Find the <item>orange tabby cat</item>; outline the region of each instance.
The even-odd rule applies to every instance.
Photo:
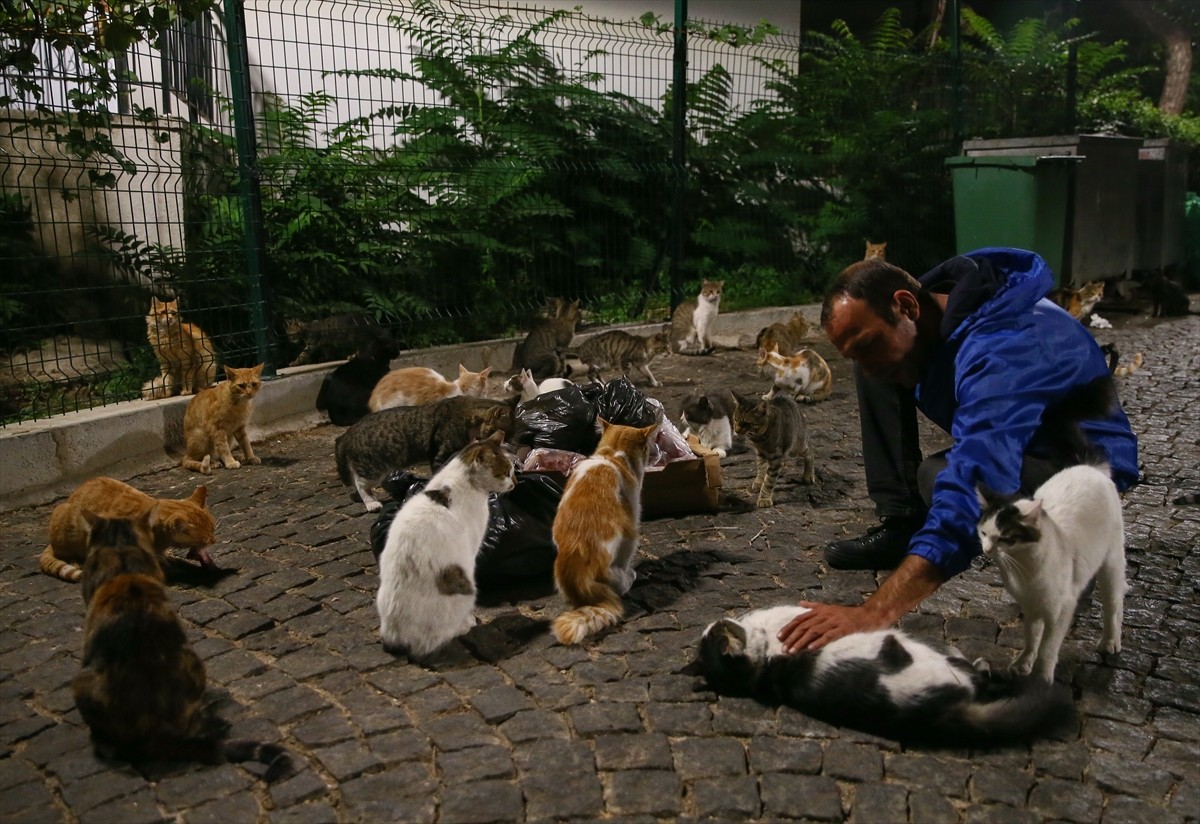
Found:
[[[198,325],[180,322],[177,300],[161,301],[156,297],[152,297],[150,312],[147,316],[147,337],[160,363],[161,374],[143,385],[142,399],[164,398],[180,394],[196,393],[213,384],[216,378],[216,355],[208,338]]]
[[[887,242],[876,244],[867,240],[865,254],[863,259],[866,260],[874,258],[879,258],[886,261],[886,252]]]
[[[73,583],[80,579],[87,552],[90,527],[83,513],[89,512],[103,518],[131,519],[143,533],[148,529],[150,545],[161,556],[168,547],[187,548],[189,557],[210,568],[214,565],[205,548],[214,540],[215,521],[206,506],[207,488],[199,486],[189,498],[183,500],[155,499],[126,484],[110,478],[100,477],[89,480],[76,489],[68,499],[53,510],[49,526],[50,542],[40,556],[41,572]]]
[[[491,367],[487,367],[479,373],[472,373],[460,364],[459,378],[451,383],[434,370],[420,367],[393,370],[383,377],[376,386],[369,401],[369,407],[372,412],[399,406],[421,406],[451,397],[464,396],[479,398],[483,397]]]
[[[233,458],[230,444],[235,437],[242,450],[244,463],[260,464],[261,460],[254,455],[246,428],[253,409],[253,400],[261,387],[262,363],[254,367],[237,369],[225,366],[227,380],[194,396],[189,404],[184,417],[184,433],[187,445],[182,467],[210,475],[212,459],[220,460],[227,469],[238,469],[242,464]]]
[[[556,585],[573,609],[560,615],[552,625],[559,643],[572,644],[607,626],[615,625],[623,615],[622,595],[629,590],[637,575],[633,567],[639,536],[642,480],[650,443],[657,427],[636,428],[609,424],[602,420],[604,432],[592,457],[578,464],[571,474],[553,523],[553,538],[558,548],[554,569]]]

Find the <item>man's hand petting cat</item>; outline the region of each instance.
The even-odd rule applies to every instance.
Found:
[[[801,601],[799,605],[812,610],[795,618],[779,632],[778,637],[783,643],[784,652],[793,653],[808,649],[816,650],[849,634],[885,629],[891,622],[886,615],[881,614],[867,605],[852,607]]]

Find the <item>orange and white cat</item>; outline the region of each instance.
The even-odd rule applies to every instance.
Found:
[[[147,316],[147,337],[159,361],[161,374],[144,384],[142,390],[143,399],[163,398],[181,394],[196,393],[212,385],[216,378],[216,354],[208,338],[198,325],[181,322],[178,311],[178,300],[162,301],[152,296],[150,312]]]
[[[777,344],[771,352],[760,349],[757,365],[765,368],[773,373],[773,388],[765,397],[769,399],[778,391],[782,391],[800,401],[813,403],[827,399],[832,391],[832,377],[828,365],[820,355],[811,349],[803,349],[789,357],[780,355]]]
[[[574,644],[605,627],[617,624],[624,614],[621,596],[629,590],[637,576],[633,564],[639,539],[642,479],[655,426],[636,428],[610,424],[602,420],[603,432],[599,445],[591,457],[574,467],[553,523],[553,537],[558,550],[554,568],[556,586],[572,608],[553,621],[554,634],[561,644]]]
[[[128,485],[108,477],[97,477],[82,483],[64,503],[58,505],[52,512],[49,527],[49,543],[40,556],[40,569],[45,574],[73,582],[80,580],[84,563],[87,557],[90,525],[83,513],[88,512],[101,518],[129,519],[135,522],[135,529],[149,532],[146,543],[161,557],[169,547],[187,548],[189,557],[208,567],[214,565],[205,548],[214,540],[215,520],[206,507],[207,488],[199,485],[189,498],[182,500],[155,499]]]
[[[238,469],[242,465],[232,456],[231,443],[235,438],[243,451],[243,462],[260,465],[261,461],[253,452],[247,428],[254,404],[253,400],[260,389],[263,363],[253,367],[239,369],[225,366],[227,380],[196,395],[189,404],[184,417],[184,433],[186,441],[186,453],[182,461],[183,468],[211,475],[211,465],[214,459],[221,462],[228,469]]]
[[[887,242],[879,243],[873,243],[867,240],[865,252],[863,260],[868,260],[873,258],[877,258],[886,261],[886,252]]]
[[[394,370],[385,375],[376,386],[369,399],[369,407],[372,412],[399,406],[421,406],[451,397],[464,396],[479,398],[484,396],[491,367],[487,367],[478,373],[469,372],[461,363],[458,380],[449,381],[433,369],[417,367]]]

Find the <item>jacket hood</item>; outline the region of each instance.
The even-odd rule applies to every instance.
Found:
[[[942,339],[949,341],[960,339],[984,319],[1001,319],[1024,315],[1053,288],[1053,274],[1043,259],[1033,252],[1011,248],[991,247],[977,250],[944,262],[919,278],[922,285],[934,292],[947,294],[948,301],[940,329]]]

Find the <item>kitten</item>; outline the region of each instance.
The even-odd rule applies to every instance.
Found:
[[[376,603],[380,618],[380,634],[386,652],[407,654],[421,659],[475,625],[475,562],[488,525],[489,493],[505,493],[515,486],[514,466],[503,451],[504,432],[497,431],[486,440],[467,445],[435,475],[421,493],[412,496],[397,513],[388,531],[386,543],[379,559],[380,579]]]
[[[1095,281],[1077,289],[1068,286],[1060,287],[1047,294],[1047,298],[1067,311],[1073,317],[1081,321],[1090,316],[1097,303],[1103,298],[1105,283],[1101,281]]]
[[[651,386],[658,387],[662,385],[652,374],[649,365],[657,355],[670,355],[672,348],[669,329],[665,329],[653,336],[636,336],[622,330],[612,330],[590,338],[566,356],[569,360],[572,356],[586,369],[589,379],[598,380],[604,368],[616,368],[626,373],[634,367],[648,378]]]
[[[142,386],[142,399],[165,398],[180,394],[194,394],[212,385],[216,378],[216,354],[209,339],[198,325],[181,322],[178,312],[178,300],[162,301],[152,296],[150,311],[147,317],[147,337],[160,364],[161,374]]]
[[[126,484],[110,478],[98,477],[82,483],[64,503],[58,505],[52,512],[49,525],[49,543],[40,555],[40,569],[45,574],[72,582],[80,580],[87,555],[89,527],[83,513],[88,512],[104,518],[147,520],[152,548],[161,557],[169,547],[188,549],[188,557],[208,568],[216,568],[206,549],[214,540],[215,520],[206,506],[207,488],[199,485],[189,498],[181,500],[155,499]]]
[[[984,554],[997,564],[1006,588],[1023,610],[1026,647],[1011,666],[1017,672],[1052,682],[1061,645],[1070,627],[1078,599],[1093,576],[1097,576],[1097,590],[1102,606],[1104,629],[1099,649],[1103,652],[1120,652],[1124,592],[1126,588],[1123,522],[1120,498],[1107,466],[1078,465],[1059,471],[1027,498],[995,494],[982,484],[977,487],[981,514],[978,531]]]
[[[704,280],[698,298],[681,304],[673,312],[671,324],[671,340],[681,354],[690,355],[703,355],[713,351],[710,333],[713,320],[718,316],[724,281],[712,281]]]
[[[383,506],[372,494],[372,490],[391,472],[428,460],[434,472],[440,469],[450,457],[478,437],[487,437],[500,430],[511,438],[515,428],[515,409],[518,398],[501,401],[463,397],[455,397],[422,406],[396,407],[368,415],[345,431],[335,442],[335,454],[339,478],[343,484],[355,487],[368,512],[379,511]]]
[[[503,386],[504,391],[520,392],[520,402],[526,402],[540,395],[561,390],[569,386],[576,385],[571,381],[564,378],[549,378],[539,383],[534,380],[528,369],[523,369],[517,374],[510,378]]]
[[[807,437],[803,415],[792,398],[781,395],[762,400],[744,397],[734,392],[736,403],[733,418],[734,430],[748,438],[756,451],[757,473],[750,490],[759,492],[757,507],[773,507],[773,491],[784,463],[789,455],[801,455],[804,462],[803,483],[815,483],[814,456]]]
[[[466,396],[476,398],[483,397],[491,367],[487,367],[478,373],[470,372],[460,363],[459,377],[453,383],[432,369],[416,367],[399,369],[390,372],[379,381],[371,395],[369,406],[372,412],[400,406],[420,406],[450,397]]]
[[[682,434],[686,437],[694,429],[698,439],[702,445],[714,451],[722,458],[726,457],[733,444],[733,436],[731,420],[735,403],[728,391],[719,393],[695,395],[684,402],[681,418],[686,427]]]
[[[222,740],[229,727],[205,700],[206,678],[204,665],[190,646],[185,631],[169,603],[150,534],[152,529],[150,512],[134,520],[101,518],[84,509],[80,514],[88,525],[88,552],[83,574],[83,593],[87,606],[81,671],[71,684],[75,703],[88,727],[98,756],[129,761],[186,759],[214,763],[255,760],[269,765],[265,778],[269,782],[290,771],[290,756],[279,746],[248,741]]]
[[[392,341],[391,331],[380,325],[373,316],[362,313],[337,315],[322,320],[306,321],[288,318],[285,322],[287,337],[291,343],[303,346],[297,357],[290,363],[289,367],[340,360],[351,353],[368,348],[377,342],[387,345]]]
[[[370,413],[369,401],[374,388],[390,370],[390,361],[396,354],[396,345],[376,341],[336,368],[324,379],[316,401],[316,409],[327,412],[333,425],[348,427]]]
[[[1152,317],[1168,317],[1185,316],[1189,314],[1198,314],[1190,311],[1190,301],[1186,292],[1176,283],[1160,273],[1155,273],[1146,277],[1142,284],[1151,295],[1153,301],[1152,312]]]
[[[561,354],[569,347],[582,314],[577,300],[569,304],[555,297],[555,311],[553,317],[542,319],[514,349],[512,372],[528,368],[536,381],[540,381],[550,377],[563,375],[565,368]]]
[[[623,615],[621,596],[629,590],[637,576],[633,566],[639,538],[642,480],[656,426],[637,428],[609,424],[601,419],[603,434],[593,456],[577,465],[569,478],[553,524],[553,537],[558,549],[554,570],[556,587],[572,608],[553,621],[554,634],[561,644],[577,644],[588,635],[619,622]]]
[[[815,403],[827,399],[832,391],[832,377],[828,365],[818,353],[809,349],[804,349],[789,357],[785,357],[779,354],[778,350],[772,351],[760,350],[757,366],[764,367],[774,373],[773,387],[766,397],[773,397],[779,390],[791,394],[798,402]]]
[[[723,618],[704,629],[696,661],[683,672],[703,675],[711,689],[722,695],[749,697],[770,705],[787,705],[826,723],[849,727],[903,742],[949,747],[991,747],[1007,744],[1019,744],[1073,730],[1077,721],[1069,690],[1045,686],[1030,679],[1007,679],[993,676],[982,660],[973,665],[953,647],[947,655],[897,630],[854,633],[818,649],[784,655],[777,632],[807,608],[793,605],[754,610],[737,618]]]
[[[253,409],[254,399],[262,385],[261,376],[263,363],[254,367],[238,369],[224,366],[227,380],[196,395],[188,405],[184,419],[184,433],[186,441],[186,453],[181,463],[184,468],[210,475],[213,458],[219,461],[228,469],[236,469],[243,465],[232,456],[231,443],[235,438],[243,451],[243,462],[255,465],[261,464],[261,460],[254,455],[247,428]]]
[[[876,244],[866,240],[866,246],[863,260],[868,260],[874,258],[878,258],[886,262],[886,248],[889,243],[885,242]]]
[[[809,333],[809,327],[807,322],[798,311],[787,323],[775,323],[761,330],[756,339],[756,347],[760,350],[777,351],[787,357],[802,348],[803,342]]]

